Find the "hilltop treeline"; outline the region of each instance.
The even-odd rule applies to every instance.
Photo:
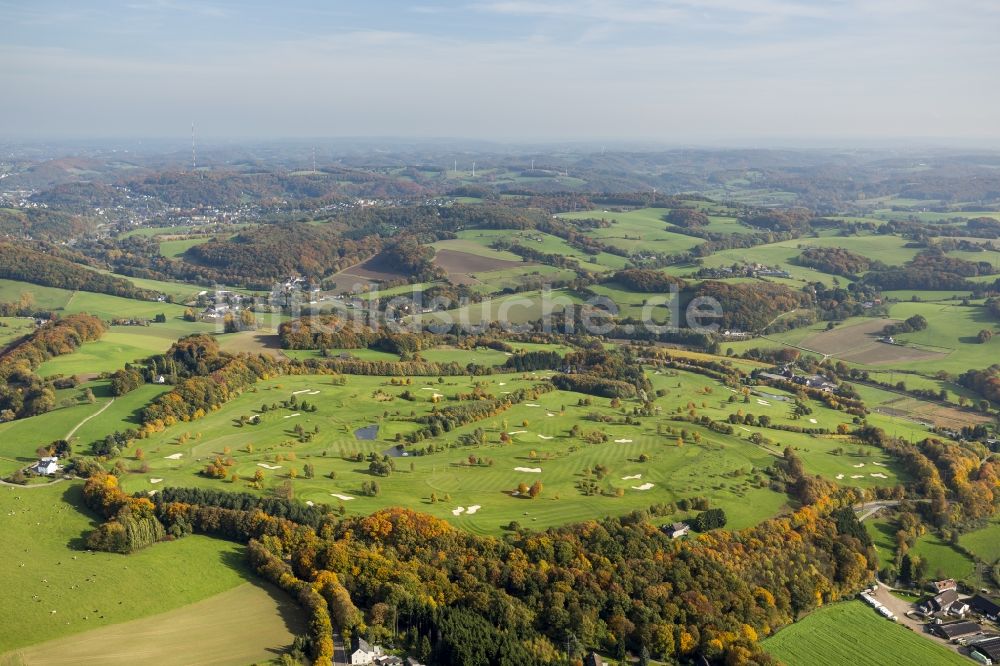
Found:
[[[382,240],[375,235],[356,240],[343,237],[339,230],[331,225],[313,225],[295,222],[287,222],[244,231],[227,240],[213,240],[189,248],[183,256],[186,261],[214,269],[225,278],[240,282],[264,278],[275,279],[290,275],[324,276],[365,260],[375,255],[382,247]]]
[[[704,319],[703,326],[717,324],[723,329],[746,331],[763,331],[777,316],[798,308],[810,305],[810,298],[804,293],[794,291],[783,285],[763,282],[753,283],[730,283],[715,281],[705,281],[693,292],[695,297],[715,299],[721,307],[721,317]]]
[[[178,340],[162,357],[152,357],[148,362],[171,367],[179,379],[171,391],[158,397],[141,411],[141,419],[144,425],[159,429],[177,422],[195,420],[232,399],[261,379],[273,375],[282,374],[282,369],[273,357],[262,355],[232,355],[220,352],[217,341],[209,335],[194,335]]]
[[[560,363],[570,368],[571,372],[556,374],[550,380],[558,389],[612,398],[633,398],[641,391],[649,391],[651,385],[640,364],[632,357],[631,352],[619,353],[607,350],[596,344],[584,349],[567,353]]]
[[[334,315],[324,315],[315,317],[306,317],[281,323],[278,330],[279,339],[283,349],[301,350],[312,349],[357,349],[370,348],[397,354],[414,353],[431,346],[436,343],[435,336],[428,334],[402,333],[394,333],[384,328],[375,328],[346,320]]]
[[[994,364],[987,368],[981,370],[971,369],[960,375],[958,379],[959,384],[974,391],[995,404],[1000,404],[1000,365]]]
[[[39,252],[21,244],[0,243],[0,278],[22,281],[45,286],[74,290],[87,291],[143,300],[155,300],[157,296],[156,292],[139,288],[127,280],[101,273],[52,254]]]
[[[4,351],[0,357],[0,422],[37,415],[53,409],[56,405],[55,393],[52,387],[36,375],[34,371],[45,361],[55,356],[74,352],[85,342],[98,340],[106,330],[104,323],[98,318],[85,314],[74,314],[45,324],[30,335]]]
[[[893,267],[870,271],[863,280],[884,290],[910,289],[929,290],[941,290],[952,289],[973,291],[985,287],[967,279],[995,274],[995,270],[989,262],[972,262],[948,256],[938,249],[929,249],[919,254],[911,261],[900,267]]]
[[[97,227],[94,218],[46,208],[35,208],[17,209],[0,207],[0,237],[6,237],[63,241],[91,232]]]
[[[679,227],[690,228],[696,228],[710,224],[710,218],[703,212],[699,210],[690,208],[675,208],[668,213],[664,219],[668,222]]]
[[[750,214],[741,217],[740,221],[749,226],[777,232],[801,232],[809,229],[811,220],[815,217],[811,210],[801,208],[792,208],[788,209],[767,209],[754,211]]]
[[[799,256],[797,261],[800,265],[816,269],[822,272],[854,279],[871,269],[884,269],[884,264],[842,248],[834,247],[816,247],[805,249]]]
[[[613,274],[611,281],[622,285],[633,291],[647,293],[669,293],[672,287],[682,291],[688,284],[683,280],[656,270],[646,269],[624,269]]]

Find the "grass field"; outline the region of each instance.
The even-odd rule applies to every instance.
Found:
[[[945,578],[953,578],[957,580],[969,580],[975,572],[974,562],[968,557],[947,543],[942,541],[935,535],[928,533],[919,538],[910,552],[919,556],[927,562],[927,569],[928,575],[931,579],[938,580]]]
[[[927,563],[927,575],[929,579],[936,580],[950,578],[967,582],[974,587],[978,586],[974,562],[967,556],[947,543],[943,542],[934,534],[926,533],[918,538],[913,547],[909,552],[924,559]],[[890,563],[896,558],[896,527],[892,521],[876,518],[865,522],[866,529],[871,536],[878,552],[880,566]],[[980,534],[972,533],[963,536],[962,544],[972,549],[973,545],[983,549],[984,553],[989,554],[996,547],[988,540],[996,535],[995,524]],[[965,544],[968,537],[969,543]]]
[[[214,325],[198,322],[189,323],[176,320],[162,324],[152,324],[147,327],[111,327],[100,340],[86,343],[73,353],[55,357],[45,362],[38,368],[37,373],[43,377],[59,374],[67,375],[90,374],[113,371],[123,367],[127,363],[146,358],[154,354],[165,352],[177,338],[194,333],[214,331]]]
[[[550,305],[549,310],[542,291],[528,291],[507,296],[496,297],[443,312],[431,313],[423,316],[424,321],[432,319],[450,322],[475,325],[482,322],[505,321],[514,325],[538,319],[547,311],[553,313],[562,311],[568,305],[581,303],[581,299],[565,290],[552,290],[548,298]]]
[[[57,664],[129,666],[146,660],[154,654],[157,666],[187,666],[192,664],[225,666],[269,661],[289,647],[297,634],[305,634],[305,624],[300,610],[288,595],[268,584],[247,582],[225,592],[165,613],[96,629],[0,655],[0,666],[51,666]]]
[[[176,240],[164,240],[159,242],[160,255],[170,258],[177,258],[184,254],[189,248],[205,243],[213,237],[202,237],[188,238]]]
[[[595,255],[591,255],[571,246],[564,240],[555,236],[534,230],[526,231],[494,230],[466,230],[458,232],[459,238],[468,243],[478,244],[482,247],[488,247],[498,238],[513,241],[542,252],[577,258],[581,263],[581,268],[595,272],[624,268],[629,263],[626,258],[605,252]]]
[[[0,487],[0,560],[4,567],[3,579],[6,602],[0,608],[0,652],[161,613],[205,599],[245,583],[249,577],[243,562],[241,545],[201,536],[163,543],[124,558],[118,554],[87,552],[81,539],[98,524],[96,518],[83,507],[81,482],[63,482],[30,488]]]
[[[991,564],[1000,560],[1000,518],[994,518],[984,527],[962,535],[960,539],[960,544],[986,562]]]
[[[788,666],[884,666],[888,664],[965,665],[970,663],[967,659],[938,644],[880,616],[871,608],[859,601],[848,601],[817,610],[798,622],[782,630],[763,642],[765,649]]]
[[[25,335],[32,333],[35,329],[34,320],[30,318],[8,317],[0,317],[0,348],[5,346]]]
[[[569,220],[580,219],[602,219],[614,222],[608,227],[584,231],[584,233],[609,245],[633,253],[641,253],[645,251],[653,251],[670,254],[686,251],[705,241],[699,238],[669,231],[669,226],[663,218],[669,211],[665,208],[649,208],[625,212],[591,211],[584,211],[560,214],[561,218]]]

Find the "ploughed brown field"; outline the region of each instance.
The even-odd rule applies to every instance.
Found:
[[[837,328],[810,336],[801,343],[801,348],[847,361],[869,365],[879,365],[920,360],[941,358],[947,354],[942,352],[930,351],[902,345],[893,345],[881,342],[877,339],[886,325],[898,323],[897,319],[875,319],[850,326]]]
[[[515,268],[522,268],[531,263],[482,256],[465,252],[446,249],[439,249],[435,254],[434,263],[445,270],[448,274],[450,281],[456,284],[473,284],[478,282],[473,274],[477,273]]]
[[[335,293],[347,293],[352,291],[356,285],[394,281],[404,279],[408,276],[393,271],[391,267],[380,261],[375,257],[359,264],[347,268],[333,276],[336,286]]]

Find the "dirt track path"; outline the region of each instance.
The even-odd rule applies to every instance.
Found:
[[[90,420],[100,415],[114,403],[116,399],[114,397],[98,411],[86,417],[74,426],[69,433],[65,436],[65,440],[70,440],[77,431],[81,427]]]

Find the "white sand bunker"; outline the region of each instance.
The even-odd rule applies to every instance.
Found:
[[[506,434],[511,435],[525,434],[529,431],[523,430],[518,430],[516,431],[511,431]]]
[[[853,465],[853,467],[858,468],[863,468],[865,465],[865,463],[858,463],[860,464]]]
[[[554,438],[554,436],[548,436],[540,434],[537,436],[541,439],[546,440],[550,440]]]
[[[758,405],[766,406],[770,406],[770,403],[764,400],[758,399],[756,401]]]
[[[540,405],[535,403],[525,403],[525,406],[530,407],[540,407]]]
[[[815,419],[810,417],[809,422],[813,424],[817,424],[819,422]]]
[[[482,508],[481,505],[472,505],[466,509],[466,513],[467,515],[471,515],[476,513]]]
[[[298,390],[293,392],[292,395],[296,395],[304,393],[307,393],[311,390],[307,388],[307,389]]]
[[[147,496],[151,497],[155,495],[158,491],[156,489],[152,489],[147,491]]]
[[[460,506],[452,510],[453,517],[454,516],[458,516],[465,512],[465,507]]]
[[[643,491],[648,490],[654,487],[655,484],[647,482],[639,486],[632,486],[633,489]]]
[[[183,453],[176,453],[164,457],[166,458],[164,459],[177,460],[183,457]]]
[[[419,390],[423,390],[436,391],[436,388],[432,387],[423,387]]]
[[[160,483],[165,479],[159,478],[150,478],[149,480],[151,484],[156,484]]]
[[[556,416],[554,413],[548,412],[546,414],[547,417],[552,417]]]
[[[843,474],[839,474],[834,477],[838,480],[840,480],[844,479],[845,475]]]
[[[616,443],[631,443],[634,441],[631,439],[617,439],[613,441]]]
[[[857,479],[864,478],[864,475],[853,475],[852,474],[851,479]]]
[[[342,494],[336,493],[330,493],[330,495],[339,499],[343,501],[349,501],[354,499],[354,497]]]
[[[506,384],[506,382],[499,382],[498,385],[501,386],[505,386]]]
[[[274,470],[281,469],[282,465],[272,465],[265,463],[257,463],[257,466],[270,470]]]
[[[870,476],[876,478],[882,479],[886,479],[888,478],[885,474],[881,473],[871,473]]]
[[[635,480],[640,479],[642,478],[642,474],[634,474],[636,475],[624,476],[620,478],[623,480]]]
[[[873,462],[872,464],[876,466],[885,467],[887,466],[883,463],[879,462]]]
[[[321,393],[319,390],[314,390],[316,391],[311,391],[307,394],[310,395],[317,395]]]
[[[307,500],[305,503],[306,505],[311,507],[315,506],[314,502],[310,500]]]
[[[301,415],[300,413],[292,413],[294,414],[286,415],[282,418],[288,419],[289,418],[297,417]]]
[[[501,394],[506,395],[512,394],[511,393],[511,391],[502,391]]]
[[[541,473],[543,469],[539,468],[515,467],[514,470],[519,472],[534,473]]]

